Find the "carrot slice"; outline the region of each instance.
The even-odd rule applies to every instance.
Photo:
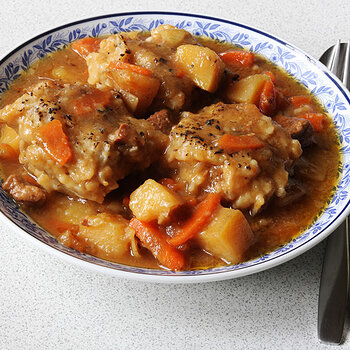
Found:
[[[221,197],[219,194],[213,193],[209,193],[207,197],[198,205],[195,211],[189,220],[185,224],[181,231],[175,236],[169,239],[169,243],[175,246],[181,245],[185,243],[192,238],[197,234],[209,223],[210,219],[215,211],[218,207],[220,203]]]
[[[245,149],[256,149],[264,147],[264,143],[256,136],[252,134],[246,135],[236,135],[224,134],[219,140],[218,144],[225,152],[230,153],[239,151]]]
[[[63,131],[62,124],[59,120],[56,119],[40,127],[38,131],[39,132],[39,136],[44,146],[45,151],[56,161],[62,166],[66,164],[72,157],[73,153],[69,144],[68,137]]]
[[[289,100],[292,104],[294,108],[298,108],[304,105],[307,105],[311,103],[311,97],[309,96],[292,96],[294,97],[290,97]]]
[[[240,51],[230,50],[225,52],[219,53],[219,55],[224,63],[230,64],[239,65],[243,67],[250,67],[253,65],[254,59],[254,55],[252,52]]]
[[[270,71],[265,71],[263,74],[267,75],[269,77],[273,83],[275,82],[275,78],[273,73]]]
[[[100,46],[101,39],[94,38],[90,37],[86,37],[84,38],[76,41],[72,43],[72,47],[73,51],[74,51],[84,58],[86,58],[87,55],[92,52],[96,52],[99,50]]]
[[[129,226],[136,231],[136,235],[147,249],[151,251],[155,258],[164,266],[174,271],[183,269],[185,264],[185,259],[183,254],[176,248],[171,245],[167,242],[166,235],[161,232],[154,224],[148,223],[143,222],[133,217],[130,222]]]
[[[114,71],[120,69],[130,70],[136,73],[147,76],[151,75],[152,72],[146,68],[125,62],[119,61],[114,61],[109,64],[108,69]]]
[[[2,160],[13,161],[18,159],[18,152],[10,145],[6,143],[1,143],[0,146],[0,159]]]
[[[309,120],[315,132],[321,132],[324,130],[326,122],[327,119],[325,115],[321,113],[306,113],[306,114],[298,116],[298,118],[301,118]]]
[[[111,99],[112,95],[111,95],[110,91],[106,90],[92,89],[91,93],[82,96],[76,99],[73,104],[73,110],[75,114],[79,116],[84,115],[107,105]]]
[[[259,109],[266,115],[270,115],[273,114],[276,108],[276,93],[274,85],[272,81],[270,80],[269,80],[264,83],[262,91],[260,97],[259,105]]]

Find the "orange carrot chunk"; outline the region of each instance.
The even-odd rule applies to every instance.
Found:
[[[263,74],[267,75],[269,77],[273,83],[275,82],[275,78],[273,73],[270,71],[265,71]]]
[[[321,113],[306,113],[306,114],[298,116],[298,118],[301,118],[309,120],[315,132],[321,132],[324,130],[326,122],[327,119],[325,115]]]
[[[229,64],[238,65],[244,67],[250,67],[253,65],[254,59],[254,54],[250,52],[230,50],[225,52],[219,53],[219,55],[224,63]]]
[[[218,144],[225,152],[230,153],[239,151],[245,149],[256,149],[264,147],[264,144],[259,138],[252,134],[244,135],[235,135],[225,134],[219,139],[219,143]]]
[[[292,96],[294,97],[290,97],[289,100],[292,104],[294,108],[298,108],[304,105],[307,105],[311,103],[311,97],[309,96]]]
[[[134,72],[142,75],[147,76],[151,75],[152,72],[146,68],[125,62],[119,61],[114,61],[109,64],[108,69],[114,71],[120,69],[130,70]]]
[[[185,259],[183,254],[176,248],[171,245],[167,242],[166,235],[161,232],[154,224],[148,223],[143,222],[133,217],[130,222],[129,226],[136,231],[136,235],[147,249],[150,250],[154,257],[164,266],[174,271],[183,269],[185,265]]]
[[[74,51],[84,58],[86,58],[87,55],[92,52],[96,52],[99,50],[101,39],[87,37],[76,41],[72,43],[72,47],[73,51]]]
[[[275,87],[272,81],[270,80],[269,80],[264,83],[262,91],[260,96],[259,107],[262,113],[269,116],[273,114],[276,108],[276,94]]]
[[[111,95],[110,91],[106,90],[92,89],[91,93],[89,93],[78,98],[74,101],[73,108],[75,114],[79,116],[84,115],[93,111],[99,108],[101,108],[107,105],[111,99],[112,95]]]
[[[2,160],[13,161],[18,159],[18,152],[10,145],[5,143],[1,143],[0,146],[0,159]]]
[[[198,205],[190,219],[186,222],[184,226],[180,232],[169,240],[169,243],[174,246],[178,246],[183,244],[192,238],[202,230],[209,222],[215,210],[219,207],[221,196],[215,193],[209,193],[207,197]]]
[[[43,144],[45,151],[58,163],[63,166],[71,159],[73,155],[68,139],[67,135],[63,132],[62,123],[56,119],[40,127],[38,131],[39,133],[39,137]]]

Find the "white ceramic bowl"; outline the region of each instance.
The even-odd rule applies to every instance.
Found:
[[[0,95],[4,92],[10,82],[35,61],[49,53],[55,51],[72,41],[87,36],[97,36],[124,31],[144,30],[148,31],[164,23],[175,25],[192,33],[231,43],[260,54],[286,70],[315,94],[332,117],[339,134],[341,145],[342,160],[339,182],[333,196],[322,213],[308,229],[295,239],[276,250],[256,259],[236,265],[204,270],[175,272],[132,267],[110,262],[75,251],[60,244],[43,229],[26,216],[4,192],[0,189],[0,203],[1,219],[21,235],[45,248],[49,251],[67,260],[95,270],[117,276],[149,281],[185,283],[221,280],[252,274],[272,267],[292,259],[314,246],[330,234],[348,215],[350,194],[347,189],[350,179],[350,95],[337,78],[333,75],[320,63],[292,45],[274,36],[251,27],[226,20],[197,15],[161,12],[139,12],[108,15],[84,20],[62,26],[44,33],[28,41],[11,52],[0,61]]]

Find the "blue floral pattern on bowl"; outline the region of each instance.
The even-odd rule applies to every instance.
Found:
[[[39,241],[63,253],[92,264],[106,267],[131,278],[133,274],[151,275],[155,277],[160,276],[159,281],[165,276],[171,277],[166,281],[178,280],[174,277],[185,277],[182,282],[186,280],[186,276],[204,276],[216,275],[215,279],[231,278],[262,270],[287,260],[305,251],[326,237],[335,226],[339,224],[348,212],[350,173],[350,103],[349,94],[335,78],[318,62],[291,45],[271,35],[238,23],[197,15],[155,12],[141,12],[137,13],[118,14],[98,17],[77,22],[54,29],[30,40],[13,51],[0,61],[0,96],[16,78],[34,62],[40,58],[63,47],[73,41],[88,36],[94,37],[125,31],[149,31],[161,24],[171,24],[185,29],[195,35],[200,35],[223,42],[234,44],[239,47],[262,55],[285,70],[318,97],[324,108],[333,118],[334,125],[337,129],[341,146],[342,159],[339,182],[333,196],[324,211],[305,232],[280,248],[256,259],[236,265],[204,270],[174,272],[162,270],[154,270],[123,265],[107,261],[75,251],[60,244],[42,228],[37,225],[25,214],[19,210],[15,202],[8,197],[1,188],[0,193],[0,210],[4,216],[27,234]]]

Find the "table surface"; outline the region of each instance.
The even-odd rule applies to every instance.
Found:
[[[67,263],[29,244],[4,225],[0,225],[0,349],[7,349],[152,349],[327,349],[332,347],[319,343],[317,336],[317,304],[324,243],[320,244],[296,259],[267,271],[233,280],[205,284],[181,285],[149,284],[121,279],[94,273]],[[313,0],[283,1],[270,0],[262,2],[229,0],[216,3],[209,1],[171,1],[171,5],[158,1],[147,0],[122,3],[110,0],[102,1],[57,1],[1,1],[0,44],[0,58],[26,40],[44,31],[69,22],[98,15],[120,12],[154,10],[189,12],[216,16],[247,24],[275,34],[299,47],[314,57],[318,57],[339,38],[346,39],[350,38],[350,3],[344,0],[331,2]],[[350,348],[350,339],[346,339],[341,348]]]

